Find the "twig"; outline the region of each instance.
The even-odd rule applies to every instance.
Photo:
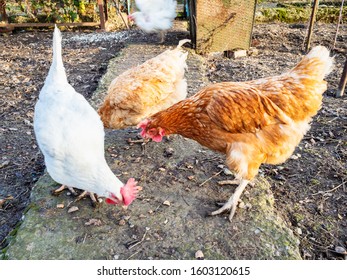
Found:
[[[124,19],[118,6],[115,0],[113,0],[113,2],[115,6],[117,13],[121,18],[123,22],[127,28],[128,29],[130,29],[129,26]]]
[[[142,238],[140,239],[142,240],[138,240],[132,243],[130,244],[132,245],[127,246],[129,250],[138,245],[142,243],[144,240],[148,230],[146,229],[144,234]]]
[[[223,170],[220,171],[209,178],[204,181],[204,182],[199,185],[199,187],[203,186],[206,182],[210,181],[211,179],[219,175]]]
[[[316,193],[312,194],[312,196],[314,196],[320,194],[325,195],[323,194],[329,193],[334,191],[345,184],[345,182],[342,182],[342,183],[335,187],[329,190],[322,192],[324,191],[320,191]]]
[[[140,252],[142,250],[138,250],[138,251],[129,256],[127,259],[128,260]]]
[[[144,139],[133,140],[129,138],[127,141],[129,144],[132,143],[144,143]]]
[[[86,232],[83,239],[83,242],[82,243],[84,244],[86,240],[87,234]]]
[[[334,38],[333,49],[334,49],[336,44],[337,38],[339,31],[340,24],[342,20],[342,15],[344,4],[344,0],[342,0],[341,6],[340,9],[338,21],[336,29],[335,37]]]
[[[184,202],[189,206],[190,206],[190,205],[186,200],[183,195],[181,196]]]

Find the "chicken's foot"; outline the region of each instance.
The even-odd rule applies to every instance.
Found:
[[[52,194],[57,196],[58,195],[63,191],[66,189],[68,189],[74,196],[78,196],[77,197],[75,200],[75,202],[80,200],[89,195],[90,198],[92,202],[92,206],[96,208],[99,204],[99,202],[96,194],[85,191],[84,191],[80,194],[79,194],[75,191],[73,187],[65,186],[67,185],[63,185],[60,187],[52,191]]]
[[[80,200],[86,197],[87,196],[89,196],[92,202],[92,206],[95,207],[97,207],[99,204],[99,202],[97,198],[97,195],[93,193],[87,191],[83,191],[75,200],[75,202]]]
[[[236,189],[234,193],[224,205],[219,209],[211,213],[211,215],[217,215],[229,210],[230,208],[229,221],[231,222],[234,215],[236,211],[237,205],[240,197],[243,191],[249,182],[249,180],[242,179],[239,185]]]
[[[66,189],[68,189],[72,194],[76,196],[78,195],[76,191],[71,187],[65,185],[61,185],[61,187],[59,187],[59,188],[52,191],[53,196],[54,195],[58,195],[63,191]]]

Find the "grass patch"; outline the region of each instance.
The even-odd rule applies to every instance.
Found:
[[[259,8],[256,13],[255,21],[258,23],[279,22],[289,23],[308,22],[311,16],[312,9],[310,7],[292,6],[285,6],[287,7],[265,8]],[[316,19],[317,22],[328,23],[337,23],[339,16],[340,8],[332,6],[330,7],[319,7],[317,12]],[[347,22],[347,8],[345,5],[342,12],[342,22]]]

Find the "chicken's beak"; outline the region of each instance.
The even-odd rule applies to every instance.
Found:
[[[116,205],[120,204],[123,205],[123,198],[119,198],[113,194],[112,194],[107,198],[106,197],[105,202],[108,204],[112,204]]]

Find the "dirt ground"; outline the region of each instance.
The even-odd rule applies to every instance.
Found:
[[[332,97],[341,76],[344,56],[336,53],[336,66],[334,72],[328,77],[329,87],[324,97],[323,107],[314,119],[312,127],[296,150],[292,158],[281,166],[262,166],[261,173],[271,182],[277,211],[300,239],[301,254],[303,259],[343,259],[347,241],[347,197],[346,192],[347,170],[347,96],[339,99]],[[17,226],[29,202],[29,198],[32,187],[44,171],[44,162],[35,140],[32,126],[34,106],[48,70],[51,57],[51,31],[44,30],[18,31],[10,35],[0,37],[0,116],[1,120],[0,133],[0,249],[7,246],[6,236]],[[301,49],[306,30],[303,25],[289,25],[268,24],[254,26],[253,45],[260,51],[257,56],[232,60],[219,57],[210,57],[206,59],[207,75],[209,82],[231,81],[240,81],[278,74],[288,69],[296,63],[303,53]],[[90,98],[107,68],[108,61],[117,55],[127,42],[134,40],[147,41],[151,44],[157,40],[154,36],[148,36],[136,31],[108,34],[104,34],[103,40],[84,40],[84,35],[95,30],[77,30],[73,32],[64,32],[64,61],[70,83],[85,97]],[[335,25],[317,25],[312,45],[322,44],[331,47],[335,33]],[[342,27],[336,44],[341,45],[347,41],[347,26]],[[177,44],[177,36],[169,36],[166,45],[173,45]],[[196,154],[193,158],[205,160],[204,155]],[[221,158],[216,156],[217,162]]]

